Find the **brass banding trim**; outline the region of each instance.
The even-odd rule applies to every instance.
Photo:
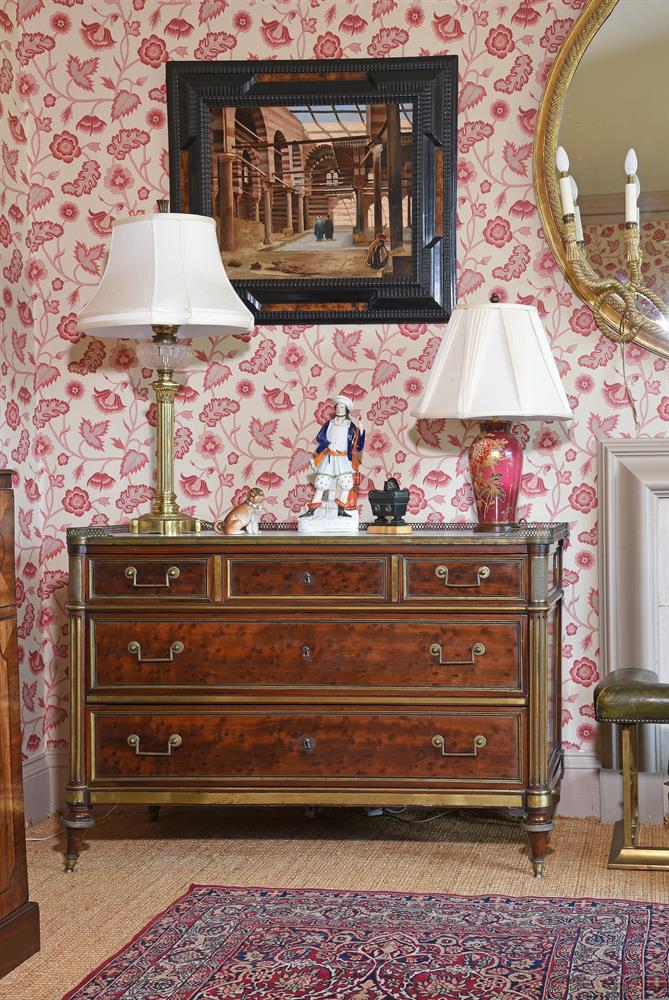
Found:
[[[246,790],[240,789],[159,789],[150,787],[143,789],[90,789],[90,799],[93,804],[135,803],[144,804],[295,805],[309,804],[337,806],[366,805],[381,802],[387,805],[412,805],[429,806],[448,805],[460,807],[504,807],[511,808],[523,806],[523,792],[465,792],[436,790],[429,792],[417,792],[409,789],[389,790],[377,787],[362,789],[341,790],[317,789],[287,789],[283,788]]]
[[[369,706],[378,705],[417,707],[422,708],[427,705],[442,706],[454,706],[469,709],[479,706],[492,707],[524,707],[527,703],[526,697],[473,697],[471,689],[466,689],[466,695],[454,696],[443,696],[426,693],[425,697],[408,697],[402,693],[412,689],[404,689],[395,696],[383,695],[360,696],[356,694],[346,695],[334,691],[328,700],[324,696],[328,689],[318,688],[314,684],[304,695],[298,692],[282,695],[272,695],[269,688],[258,688],[266,698],[265,704],[312,705],[316,704],[326,707],[332,704],[361,705]],[[132,705],[175,704],[204,705],[249,704],[255,701],[252,688],[245,694],[231,694],[227,689],[216,695],[192,695],[186,689],[177,694],[144,695],[140,694],[127,695],[119,693],[117,688],[116,693],[110,694],[93,693],[87,697],[87,705],[91,707],[98,705]],[[309,692],[318,689],[319,695],[315,699]]]

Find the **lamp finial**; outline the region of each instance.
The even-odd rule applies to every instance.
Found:
[[[500,297],[498,293],[497,292],[493,292],[490,296],[490,300],[489,298],[490,303],[494,304],[498,304],[500,301]]]
[[[157,202],[156,202],[159,213],[169,213],[169,199],[157,199]]]

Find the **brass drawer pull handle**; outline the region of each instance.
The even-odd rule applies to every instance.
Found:
[[[181,746],[183,741],[181,735],[177,733],[170,735],[167,743],[168,749],[165,751],[142,751],[139,749],[140,745],[140,737],[134,733],[127,736],[127,742],[130,747],[134,748],[136,756],[171,756],[172,750]]]
[[[184,644],[179,640],[175,640],[170,643],[169,650],[169,655],[166,657],[142,657],[141,646],[138,641],[132,640],[127,647],[129,652],[136,655],[138,663],[163,662],[173,662],[175,654],[181,654],[184,650]]]
[[[430,647],[429,651],[431,655],[438,658],[439,665],[458,666],[466,666],[475,665],[475,657],[484,655],[486,651],[485,645],[481,642],[476,642],[470,647],[471,656],[471,660],[452,660],[448,661],[443,659],[443,650],[441,645],[435,642]]]
[[[476,757],[479,749],[484,748],[487,744],[486,736],[480,735],[475,736],[473,742],[473,752],[446,752],[444,748],[445,744],[443,735],[435,735],[432,739],[432,745],[442,751],[442,756],[447,757],[453,756],[460,757]]]
[[[165,583],[137,583],[137,568],[131,565],[125,568],[124,574],[132,583],[133,587],[138,588],[169,588],[172,580],[177,579],[180,575],[180,570],[178,566],[169,566],[165,573]]]
[[[302,655],[304,659],[307,659],[311,657],[311,647],[308,645],[303,645],[302,648]]]
[[[308,585],[312,584],[314,582],[314,578],[313,574],[308,571],[304,573],[303,578],[303,582]]]
[[[435,568],[435,575],[439,578],[444,580],[444,587],[449,588],[461,589],[468,588],[480,588],[482,580],[487,579],[490,575],[490,571],[489,567],[484,565],[479,567],[476,572],[477,580],[475,583],[470,583],[466,584],[462,583],[454,584],[448,582],[449,570],[447,566],[440,565]]]

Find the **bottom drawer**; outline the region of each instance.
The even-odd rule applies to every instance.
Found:
[[[353,709],[341,712],[320,708],[280,711],[259,708],[218,711],[179,709],[155,712],[130,707],[89,711],[91,784],[136,783],[169,785],[180,779],[205,780],[210,784],[241,785],[300,783],[302,787],[365,782],[439,784],[446,783],[524,783],[525,710],[497,709],[472,712],[451,709],[433,712]]]

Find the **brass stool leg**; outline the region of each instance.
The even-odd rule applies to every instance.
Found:
[[[630,735],[630,761],[632,792],[632,836],[634,845],[636,846],[638,833],[639,819],[639,781],[638,770],[640,726],[637,724],[632,727]]]
[[[638,815],[638,774],[636,770],[635,748],[637,739],[637,726],[628,724],[621,726],[623,799],[623,848],[634,848]]]
[[[669,849],[636,847],[639,822],[638,786],[638,726],[634,724],[621,724],[623,799],[623,819],[615,824],[613,839],[608,864],[608,868],[624,868],[669,870]]]

